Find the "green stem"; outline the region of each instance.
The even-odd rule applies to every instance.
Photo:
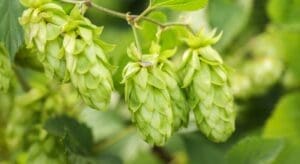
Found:
[[[106,8],[105,8],[94,3],[89,0],[82,0],[78,1],[74,0],[60,0],[63,2],[69,3],[73,4],[84,3],[88,6],[92,7],[98,10],[99,11],[109,14],[109,15],[117,17],[125,20],[131,25],[137,24],[137,23],[142,20],[156,25],[164,29],[169,27],[176,26],[182,26],[186,28],[193,33],[195,33],[194,32],[190,25],[183,23],[168,23],[164,24],[159,22],[155,20],[145,16],[146,15],[153,10],[151,7],[147,7],[147,9],[143,11],[140,15],[132,15],[119,12]]]
[[[123,13],[108,9],[98,5],[92,2],[91,3],[90,2],[91,6],[98,10],[108,14],[112,15],[116,17],[118,17],[122,19],[125,19],[126,20],[128,16],[129,15],[127,15]]]
[[[138,36],[136,27],[133,25],[131,25],[133,32],[135,40],[136,45],[138,49],[139,53],[143,52],[142,51],[140,43]]]
[[[150,5],[143,11],[143,12],[134,19],[135,22],[140,22],[138,21],[142,19],[153,10]]]

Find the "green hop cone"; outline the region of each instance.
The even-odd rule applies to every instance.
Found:
[[[259,35],[249,42],[247,49],[250,51],[246,51],[246,55],[243,59],[238,66],[238,70],[234,73],[232,78],[230,79],[232,84],[232,89],[235,97],[240,98],[248,98],[252,96],[256,96],[264,94],[279,80],[282,74],[284,67],[282,62],[279,57],[280,54],[277,52],[280,52],[277,47],[272,36],[267,33]],[[249,60],[249,54],[251,54],[251,58]]]
[[[223,61],[218,52],[210,46],[219,40],[220,36],[214,37],[215,31],[208,35],[205,35],[202,29],[197,36],[190,34],[190,37],[186,41],[190,48],[184,53],[182,65],[180,67],[180,71],[182,78],[183,88],[186,88],[188,95],[188,100],[189,104],[193,110],[198,128],[203,133],[211,140],[215,142],[225,142],[235,129],[235,113],[232,93],[230,92],[227,74]]]
[[[166,82],[167,89],[170,94],[172,108],[173,112],[174,120],[173,126],[173,130],[176,131],[183,126],[187,126],[189,121],[189,107],[187,103],[187,101],[184,94],[179,85],[177,81],[174,77],[176,77],[176,75],[174,71],[175,69],[172,65],[171,67],[168,63],[169,66],[163,66],[162,70],[164,73],[164,79]]]
[[[128,63],[123,72],[123,81],[125,84],[125,99],[128,105],[130,111],[132,115],[132,119],[145,141],[146,141],[150,144],[159,145],[163,145],[167,140],[171,136],[173,128],[173,114],[171,102],[171,98],[167,88],[167,81],[165,81],[165,75],[157,66],[158,55],[138,55],[136,48],[132,46],[128,51],[129,56],[137,62]]]
[[[252,90],[252,84],[250,78],[244,74],[239,72],[240,73],[235,72],[230,79],[231,85],[232,85],[231,88],[233,95],[237,98],[248,98],[250,94],[251,96]]]
[[[45,71],[50,78],[54,77],[60,81],[67,82],[69,78],[68,72],[66,70],[66,62],[64,56],[65,55],[61,45],[62,45],[61,28],[67,21],[68,17],[62,7],[53,3],[47,3],[35,8],[30,8],[24,11],[22,17],[20,18],[20,22],[24,29],[25,33],[25,42],[28,48],[32,48],[38,50],[38,57],[39,61],[43,64]]]
[[[64,32],[63,45],[66,57],[67,70],[69,71],[72,84],[77,90],[86,104],[93,108],[97,109],[106,110],[110,102],[111,96],[113,89],[113,82],[111,73],[112,67],[109,63],[107,58],[104,52],[105,46],[108,45],[97,38],[101,33],[102,29],[94,25],[87,19],[82,16],[77,6],[71,11],[71,18],[68,23],[64,25],[63,30]]]
[[[3,92],[7,92],[8,88],[9,90],[11,75],[12,77],[12,70],[8,55],[8,54],[5,48],[1,43],[0,46],[0,91]]]
[[[279,59],[273,58],[269,56],[263,56],[259,57],[256,57],[255,59],[245,63],[244,72],[251,80],[251,82],[254,94],[261,94],[265,93],[268,89],[276,83],[281,76],[283,68],[283,64]]]
[[[176,131],[183,126],[187,126],[189,121],[189,107],[186,98],[182,89],[180,88],[179,83],[179,78],[175,71],[176,69],[172,62],[168,59],[173,56],[174,56],[178,48],[161,51],[161,46],[157,43],[153,42],[150,48],[150,53],[153,54],[157,54],[159,55],[159,59],[158,63],[159,67],[162,71],[164,76],[164,79],[166,82],[167,89],[170,94],[171,99],[171,103],[174,117],[173,130]]]

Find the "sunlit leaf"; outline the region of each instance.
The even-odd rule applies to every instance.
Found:
[[[264,137],[269,138],[285,138],[292,142],[292,143],[300,145],[300,131],[299,127],[300,123],[300,112],[299,108],[300,104],[300,93],[293,93],[295,94],[290,94],[282,98],[276,108],[270,119],[268,121],[265,127],[264,132]]]
[[[208,1],[209,0],[151,0],[151,4],[153,8],[158,8],[163,7],[172,8],[172,9],[185,11],[196,10],[205,7]]]
[[[272,21],[273,21],[276,23],[292,24],[296,23],[300,24],[300,4],[300,0],[269,0],[269,2],[267,8],[268,13]]]
[[[217,48],[222,49],[226,48],[235,38],[245,27],[248,22],[251,13],[253,2],[253,0],[211,0],[208,6],[208,14],[209,22],[212,27],[217,29],[223,31],[223,35],[221,40],[217,43]]]
[[[226,160],[228,164],[241,164],[239,163],[248,164],[255,164],[259,163],[264,164],[269,164],[273,162],[284,147],[284,143],[282,140],[270,139],[264,139],[257,137],[252,137],[244,139],[235,145],[231,149],[228,153],[226,157]]]

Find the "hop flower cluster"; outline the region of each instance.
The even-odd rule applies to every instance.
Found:
[[[233,97],[230,91],[227,70],[220,55],[212,47],[222,35],[215,36],[216,30],[207,35],[201,30],[197,35],[189,33],[185,40],[189,48],[185,51],[179,71],[169,59],[176,53],[176,49],[162,50],[157,42],[153,42],[148,53],[142,53],[133,43],[128,49],[128,55],[133,61],[128,63],[123,72],[123,83],[125,83],[125,98],[132,116],[132,120],[145,140],[149,143],[155,145],[164,145],[173,133],[182,127],[188,125],[190,108],[193,112],[199,129],[212,141],[221,142],[226,140],[234,130],[235,112],[233,105]],[[50,0],[22,0],[23,4],[29,8],[25,10],[20,20],[25,32],[26,47],[38,50],[38,58],[43,65],[48,75],[62,82],[70,82],[79,93],[86,104],[93,108],[100,109],[107,109],[113,88],[113,82],[111,72],[113,68],[109,63],[104,51],[112,47],[99,39],[102,29],[92,24],[83,14],[86,8],[85,4],[78,4],[68,13]]]
[[[11,75],[12,75],[11,66],[9,59],[8,54],[6,50],[2,44],[0,44],[0,91],[3,92],[7,92],[8,88],[9,90]]]
[[[125,68],[123,74],[123,81],[125,84],[125,99],[128,104],[130,112],[132,113],[132,119],[143,137],[148,143],[158,145],[163,145],[172,134],[176,130],[188,123],[188,117],[189,109],[186,105],[186,101],[183,93],[174,77],[174,73],[172,69],[170,69],[171,65],[168,63],[166,58],[162,60],[165,56],[170,56],[174,53],[171,51],[166,51],[161,53],[157,51],[150,54],[140,54],[135,46],[133,44],[128,51],[128,55],[136,62],[130,62]]]
[[[38,57],[43,65],[48,75],[63,82],[68,82],[70,81],[79,93],[86,104],[93,108],[105,110],[109,104],[113,87],[113,83],[111,75],[112,66],[110,65],[106,56],[103,50],[111,46],[102,41],[97,37],[102,33],[102,29],[94,25],[81,14],[85,9],[85,5],[79,6],[75,6],[72,11],[68,14],[58,5],[49,2],[49,0],[43,1],[27,1],[22,3],[31,8],[25,10],[20,20],[25,32],[26,44],[28,48],[35,48],[39,52]]]
[[[181,75],[182,79],[183,88],[185,88],[188,96],[188,101],[191,108],[193,110],[197,125],[200,131],[206,135],[211,140],[215,142],[223,142],[231,135],[235,128],[235,111],[233,105],[233,97],[229,87],[228,77],[226,68],[223,63],[223,61],[218,52],[210,46],[214,44],[219,40],[221,34],[215,37],[215,30],[206,36],[202,29],[197,35],[189,34],[189,37],[185,41],[190,48],[185,51],[179,71]]]

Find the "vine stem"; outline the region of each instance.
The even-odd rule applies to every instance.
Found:
[[[153,9],[154,8],[148,7],[139,15],[133,15],[116,11],[100,6],[96,4],[90,0],[61,0],[62,2],[74,4],[83,3],[85,3],[87,6],[92,7],[98,10],[99,11],[103,12],[112,16],[118,17],[118,18],[126,20],[131,26],[136,25],[139,21],[143,20],[156,25],[163,29],[165,29],[169,27],[177,26],[181,26],[187,28],[190,32],[194,33],[193,29],[192,28],[189,24],[185,23],[176,22],[170,23],[162,23],[148,17],[145,16],[150,13]]]
[[[140,43],[138,36],[136,27],[133,25],[131,25],[133,32],[133,33],[135,40],[136,45],[140,54],[142,51]]]

